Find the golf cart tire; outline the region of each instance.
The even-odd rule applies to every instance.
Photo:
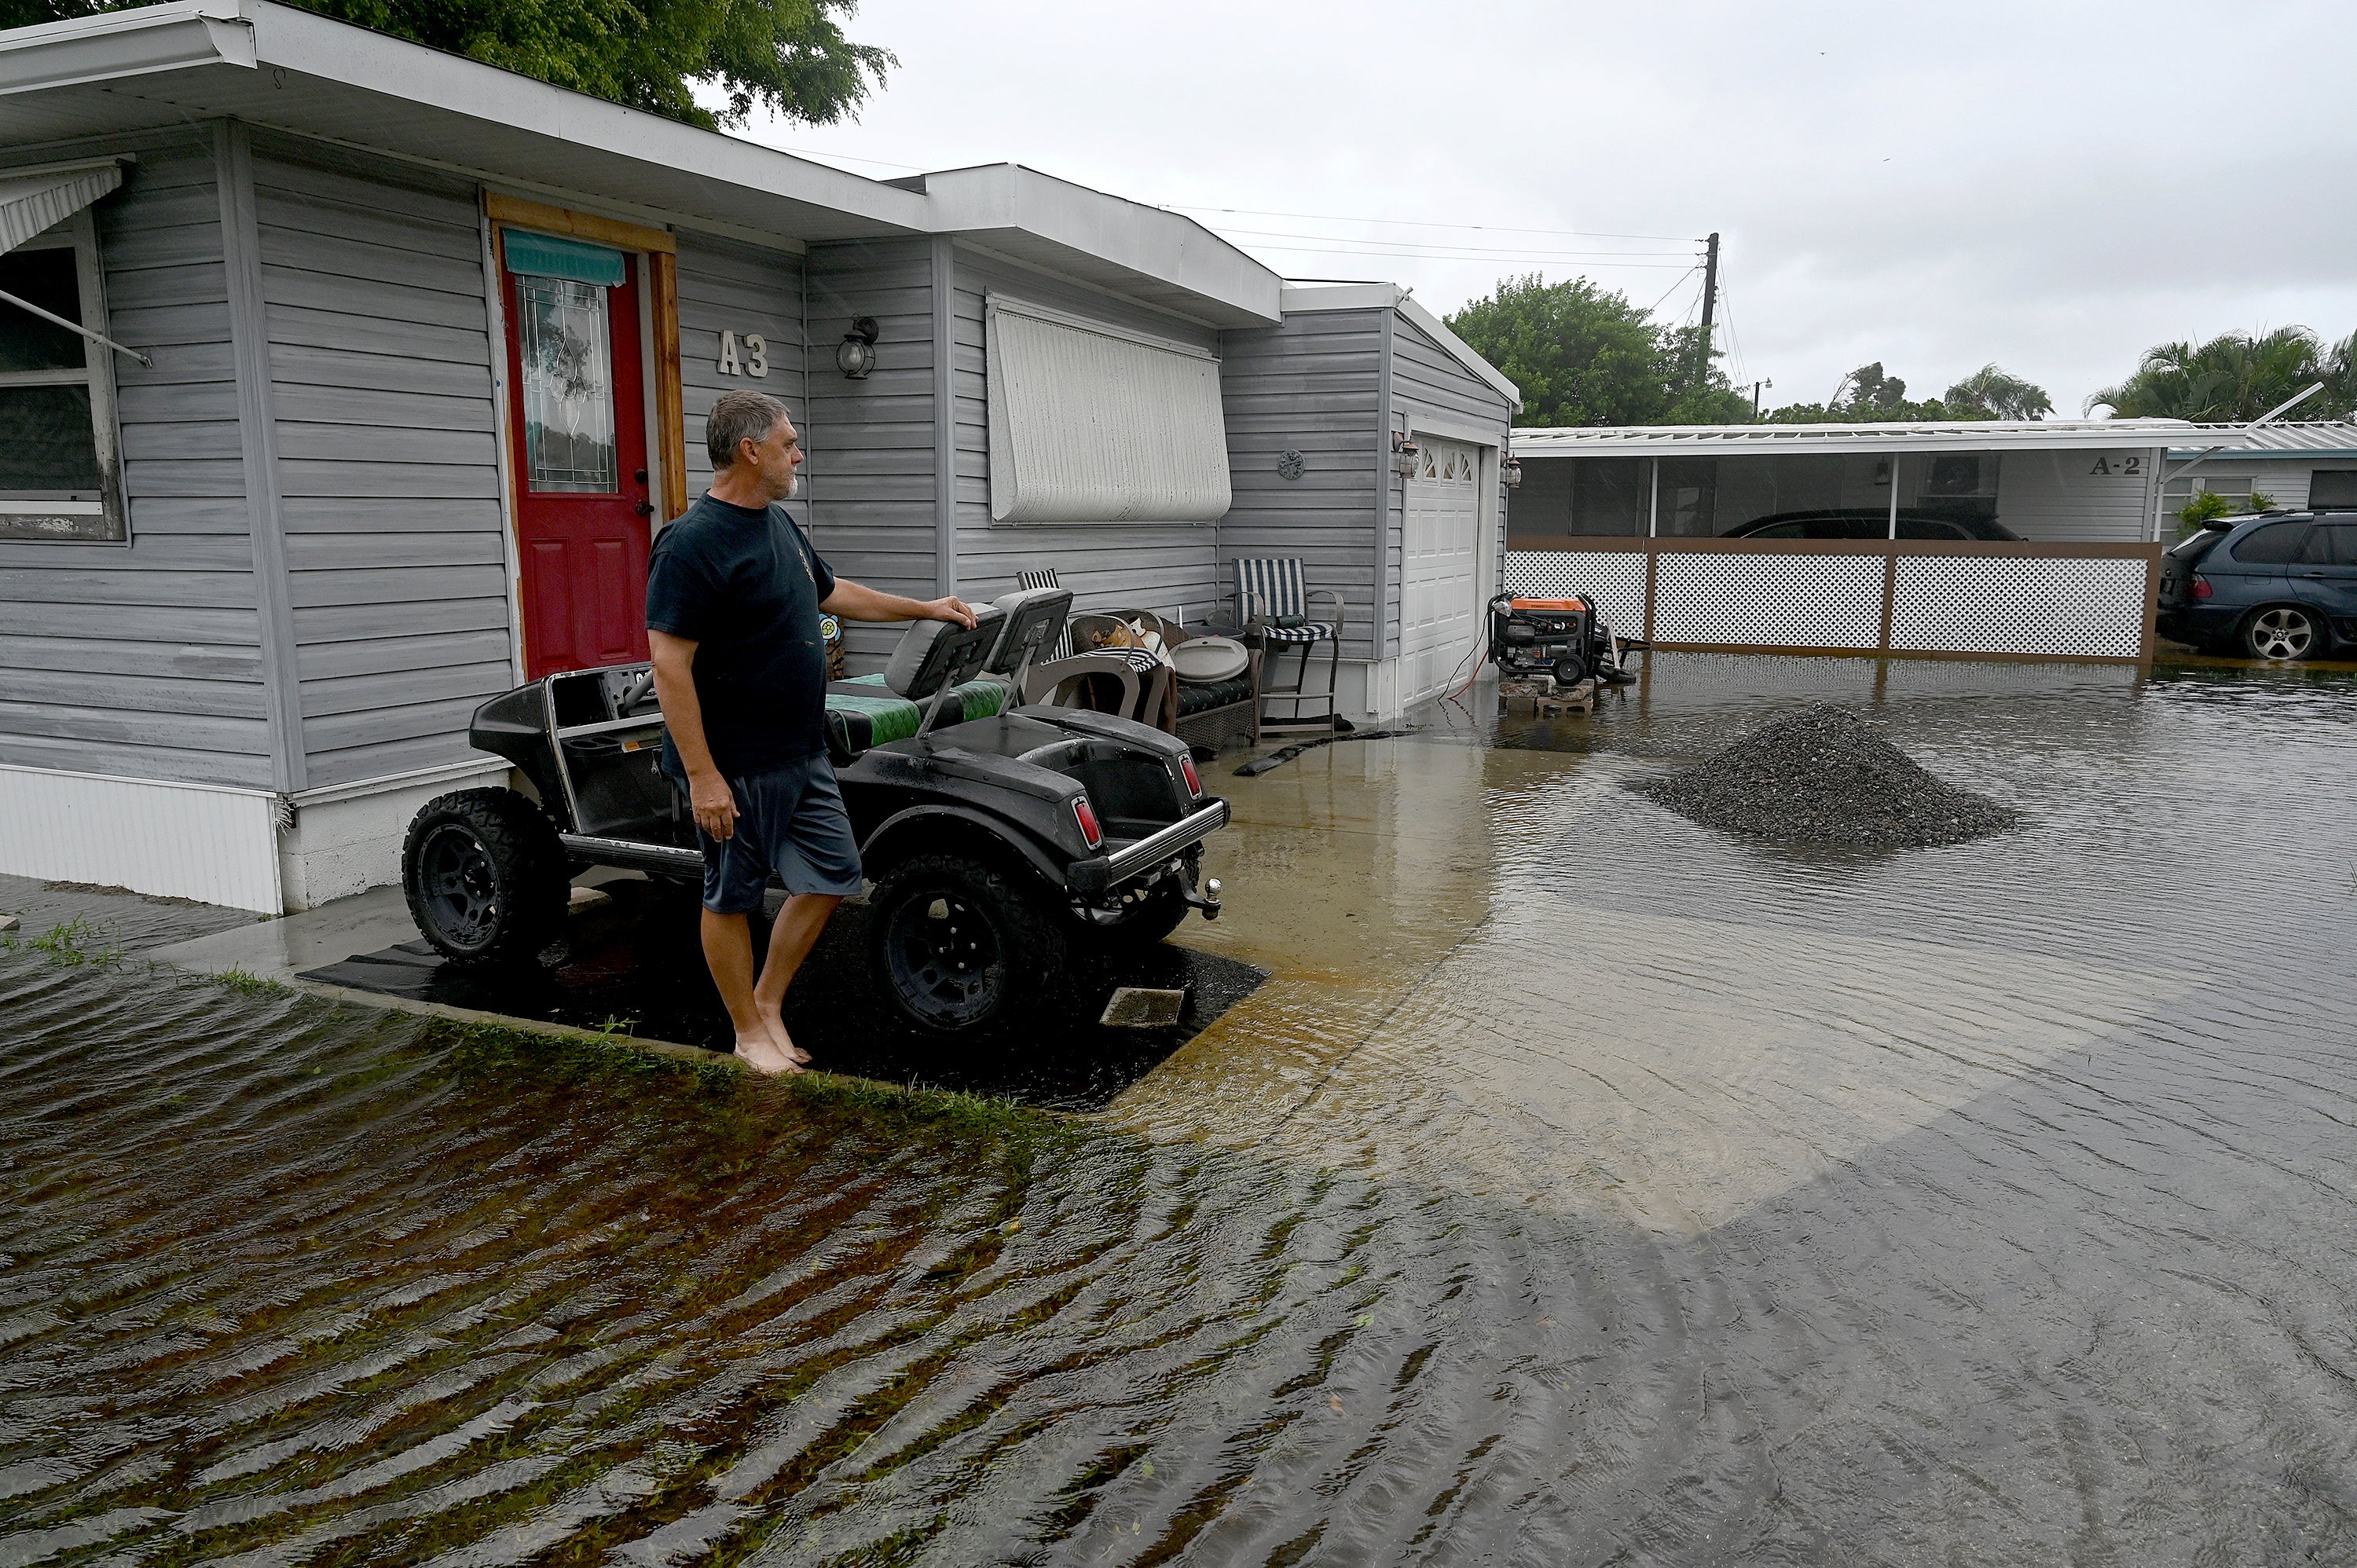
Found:
[[[451,959],[468,961],[528,961],[561,935],[569,891],[568,865],[554,825],[535,803],[510,789],[486,788],[454,792],[431,800],[411,822],[403,850],[403,884],[408,908],[422,934],[437,951]]]
[[[2332,641],[2328,621],[2317,611],[2305,606],[2278,604],[2263,607],[2251,612],[2242,622],[2236,637],[2238,650],[2244,658],[2266,661],[2300,660],[2324,658]],[[2284,637],[2296,636],[2296,627],[2303,624],[2309,629],[2308,642],[2295,652],[2266,651],[2271,647],[2280,647]]]
[[[893,866],[878,881],[869,899],[869,958],[874,984],[899,1017],[923,1036],[941,1040],[999,1038],[1027,1025],[1059,1022],[1069,998],[1067,918],[1027,876],[960,854],[923,854]]]
[[[1137,897],[1129,910],[1115,924],[1092,928],[1103,946],[1120,950],[1142,950],[1160,943],[1178,929],[1190,910],[1176,878],[1167,878]]]

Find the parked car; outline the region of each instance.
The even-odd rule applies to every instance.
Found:
[[[2165,553],[2155,623],[2161,635],[2215,652],[2263,660],[2300,660],[2327,657],[2338,642],[2357,641],[2357,513],[2272,512],[2218,519]]]
[[[1768,515],[1727,530],[1722,538],[1829,540],[1884,539],[1889,536],[1890,518],[1888,509],[1862,508],[1795,511]],[[1902,508],[1898,514],[1898,539],[1964,542],[2014,542],[2019,537],[1992,519]]]

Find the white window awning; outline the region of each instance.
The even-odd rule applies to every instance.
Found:
[[[123,177],[119,160],[109,160],[9,171],[0,177],[0,254],[12,250],[73,216],[120,187]]]
[[[1210,522],[1225,515],[1232,504],[1218,358],[1211,352],[994,295],[986,301],[991,517],[997,523]]]

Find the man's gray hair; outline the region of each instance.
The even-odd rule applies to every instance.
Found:
[[[714,404],[706,422],[707,452],[716,472],[735,463],[740,441],[749,439],[759,444],[789,412],[780,401],[765,393],[750,390],[734,390],[722,394]]]

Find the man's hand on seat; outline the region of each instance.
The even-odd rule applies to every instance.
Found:
[[[924,603],[923,607],[928,618],[953,622],[970,629],[976,625],[977,618],[974,610],[955,595],[945,597]]]
[[[733,836],[735,822],[738,814],[731,791],[725,779],[715,770],[690,779],[690,802],[694,816],[704,832],[716,840],[727,840]]]

